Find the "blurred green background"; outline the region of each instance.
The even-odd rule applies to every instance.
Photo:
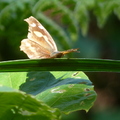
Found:
[[[33,16],[38,19],[49,32],[55,41],[58,47],[58,50],[65,50],[73,48],[80,48],[80,53],[74,53],[67,56],[67,57],[82,58],[92,58],[111,59],[120,60],[119,52],[120,54],[120,19],[119,21],[120,15],[120,0],[0,0],[0,59],[1,61],[21,59],[25,59],[28,57],[24,53],[20,51],[19,47],[22,39],[27,38],[28,28],[27,23],[23,21],[24,19],[30,17],[28,16]],[[63,116],[63,120],[74,120],[72,119],[79,120],[83,119],[86,120],[107,120],[105,119],[114,120],[120,120],[120,90],[119,92],[120,84],[120,73],[107,73],[103,72],[99,73],[100,72],[94,73],[86,72],[86,73],[95,86],[95,90],[98,95],[97,99],[94,105],[91,110],[87,113],[84,111],[79,111],[66,116],[67,115]]]

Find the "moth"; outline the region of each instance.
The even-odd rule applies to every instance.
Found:
[[[53,39],[46,29],[43,26],[37,19],[32,16],[31,16],[28,18],[23,20],[26,21],[28,23],[29,27],[28,32],[29,30],[27,37],[27,39],[24,39],[21,41],[20,50],[27,54],[27,55],[30,59],[34,59],[51,58],[59,58],[65,55],[66,54],[73,52],[75,52],[79,49],[78,48],[74,49],[70,49],[65,51],[58,51],[57,47]]]

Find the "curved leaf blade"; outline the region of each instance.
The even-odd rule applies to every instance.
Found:
[[[3,120],[13,119],[16,120],[25,120],[29,119],[32,120],[36,120],[40,118],[40,119],[49,120],[59,120],[60,118],[60,113],[58,109],[51,108],[44,103],[40,101],[37,100],[31,96],[22,92],[14,90],[13,89],[1,86],[0,87],[0,104],[1,102],[0,109],[0,119]]]
[[[8,61],[0,62],[0,72],[16,72],[33,71],[84,71],[101,72],[120,72],[120,61],[118,60],[101,59],[78,59],[73,58],[75,59],[37,59],[29,60],[31,59],[20,60]]]

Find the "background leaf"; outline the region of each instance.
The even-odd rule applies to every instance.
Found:
[[[96,93],[93,90],[93,86],[90,86],[82,84],[69,84],[67,85],[63,85],[49,89],[45,91],[40,94],[37,95],[37,98],[43,101],[50,106],[55,108],[59,108],[62,112],[69,114],[68,113],[79,110],[84,110],[88,111],[92,106],[94,102],[96,97]]]
[[[82,72],[51,72],[53,73],[47,72],[28,72],[26,77],[26,82],[24,83],[20,86],[20,90],[21,90],[29,94],[31,94],[35,95],[42,92],[46,90],[54,87],[63,85],[68,84],[78,84],[78,83],[91,85],[92,84],[88,79],[86,75]],[[77,77],[76,75],[77,73]]]
[[[54,119],[59,120],[60,118],[60,113],[58,109],[52,108],[51,108],[44,103],[35,99],[33,96],[31,96],[19,91],[13,90],[11,88],[3,87],[5,86],[0,86],[0,104],[1,102],[0,109],[0,119],[3,120],[11,119],[18,120],[28,120],[26,119],[36,120],[40,118],[46,120],[52,120]]]
[[[82,72],[27,72],[22,72],[24,73],[18,72],[20,73],[1,73],[0,84],[12,87],[13,88],[17,88],[29,94],[37,95],[36,96],[36,98],[43,101],[44,102],[51,107],[60,109],[62,111],[67,114],[78,110],[84,110],[88,111],[92,106],[96,98],[96,94],[93,90],[93,87],[91,82],[89,81],[87,76]],[[12,89],[4,87],[6,88],[1,88],[1,91],[5,92],[10,92],[13,90]],[[21,99],[19,97],[16,99],[14,97],[10,97],[15,100],[19,99]],[[23,106],[27,104],[29,104],[24,101],[24,104],[21,103],[22,105]],[[33,101],[28,100],[28,98],[26,98],[29,102],[31,103]],[[22,116],[16,115],[19,116],[18,118],[22,118],[21,117]],[[17,96],[15,95],[12,93],[13,96]],[[7,98],[8,97],[4,98],[6,100]],[[47,112],[45,108],[44,110]],[[14,103],[16,102],[14,101],[13,101]],[[35,112],[36,114],[38,113],[36,112]],[[17,81],[16,79],[17,76]],[[6,94],[4,95],[7,96]],[[1,99],[3,102],[2,98]],[[21,101],[16,101],[19,102]],[[32,103],[31,106],[33,105]],[[47,119],[49,118],[44,118]],[[25,80],[26,78],[26,82]]]
[[[24,72],[19,73],[21,72],[11,72],[9,73],[0,73],[0,84],[5,85],[3,86],[7,86],[15,89],[19,89],[20,83],[21,85],[24,81],[25,82],[26,77],[26,73]]]
[[[20,41],[26,37],[27,35],[27,25],[23,20],[28,17],[32,15],[32,16],[36,17],[51,34],[55,40],[60,51],[61,50],[67,49],[71,48],[74,48],[77,44],[78,48],[79,46],[82,42],[83,38],[84,37],[80,35],[86,35],[89,30],[94,33],[94,28],[96,24],[96,22],[92,16],[93,16],[97,19],[97,22],[99,27],[103,27],[107,21],[107,20],[111,14],[113,14],[119,18],[119,6],[120,0],[115,0],[117,1],[111,0],[85,0],[87,1],[81,0],[69,0],[65,1],[57,0],[46,1],[42,0],[37,1],[37,0],[32,1],[26,0],[17,1],[11,0],[1,0],[0,3],[0,30],[1,28],[0,35],[0,42],[2,43],[0,47],[1,55],[0,55],[2,60],[26,58],[24,54],[20,51],[19,47],[20,45]],[[95,52],[95,49],[101,50],[100,48],[92,46],[93,47]],[[81,41],[79,44],[75,43],[79,41]],[[84,52],[81,52],[81,56],[83,54],[84,56]],[[91,20],[91,16],[92,20],[94,24],[92,24]],[[90,39],[89,35],[86,39]],[[7,48],[7,53],[5,49],[5,48]],[[9,50],[9,54],[7,54],[8,52]],[[68,56],[72,56],[71,54]]]

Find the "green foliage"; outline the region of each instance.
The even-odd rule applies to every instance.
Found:
[[[93,102],[95,99],[96,94],[95,93],[93,90],[93,87],[87,85],[81,84],[70,84],[66,85],[63,85],[47,90],[41,94],[38,94],[37,97],[38,98],[45,102],[46,104],[52,106],[50,107],[58,108],[63,112],[68,114],[69,113],[73,112],[74,111],[80,110],[84,110],[88,111],[91,107],[93,104]]]
[[[5,85],[0,87],[0,99],[1,105],[0,110],[2,111],[0,114],[0,118],[5,120],[14,118],[16,120],[22,119],[25,120],[29,119],[32,120],[38,120],[38,118],[46,120],[59,120],[61,115],[61,112],[66,114],[79,110],[84,110],[88,111],[92,106],[96,98],[96,94],[91,83],[83,72],[21,72],[17,73],[19,72],[14,73],[10,72],[12,73],[0,73],[0,84]],[[15,90],[13,89],[19,89],[22,91]],[[29,95],[25,93],[33,94]],[[6,86],[8,87],[3,87]],[[23,91],[25,92],[20,92]]]
[[[119,8],[120,0],[85,0],[87,1],[81,0],[65,0],[67,1],[61,0],[63,1],[57,0],[53,0],[49,1],[39,0],[40,1],[34,0],[33,1],[25,0],[18,1],[12,0],[1,0],[0,3],[0,10],[1,8],[0,15],[0,21],[3,23],[5,19],[9,17],[9,19],[14,19],[18,17],[21,18],[25,17],[25,13],[27,16],[31,14],[39,18],[40,18],[39,15],[41,14],[45,15],[42,13],[45,12],[50,11],[47,18],[44,22],[48,23],[47,22],[50,16],[54,17],[60,15],[62,20],[58,21],[63,23],[61,24],[65,24],[69,22],[69,31],[71,34],[76,33],[78,30],[77,25],[80,23],[81,28],[84,34],[87,32],[89,20],[89,14],[88,10],[94,11],[92,12],[95,13],[96,17],[97,17],[98,23],[99,26],[103,26],[105,23],[109,15],[113,12],[119,17],[120,15]],[[1,24],[0,28],[4,27],[4,23],[3,25]],[[24,15],[23,17],[22,13],[23,12],[25,12]],[[55,26],[51,24],[50,26],[54,27]],[[19,13],[16,12],[21,12],[18,14]],[[54,24],[56,24],[55,21]],[[72,36],[74,35],[70,35]],[[31,8],[33,9],[30,9]],[[58,30],[59,32],[59,29]]]
[[[41,101],[36,100],[34,97],[22,92],[15,90],[14,89],[2,86],[0,86],[0,101],[1,105],[0,108],[1,112],[0,113],[0,119],[3,120],[13,119],[16,120],[29,120],[27,119],[34,120],[38,120],[40,117],[40,119],[49,120],[59,120],[60,115],[60,111],[58,109],[54,108],[52,108],[48,106]]]
[[[73,84],[84,83],[90,85],[91,85],[90,81],[86,80],[87,79],[88,79],[84,73],[82,72],[74,73],[76,72],[52,72],[52,74],[49,72],[30,72],[26,75],[28,76],[26,83],[21,86],[20,89],[23,91],[27,92],[27,93],[36,95],[37,94],[40,92],[45,91],[43,90],[49,89],[54,87],[59,86],[66,84]],[[82,79],[76,79],[77,75],[78,77],[82,77]],[[79,74],[74,76],[73,75],[73,74]],[[33,81],[30,80],[33,79]],[[42,81],[46,81],[46,82],[44,82]],[[47,87],[46,84],[46,83],[47,82],[47,83]],[[41,86],[43,87],[38,87]],[[41,82],[40,80],[41,78]],[[74,82],[73,80],[74,78]]]
[[[120,0],[97,0],[95,6],[96,4],[96,8],[95,8],[94,12],[96,16],[98,21],[98,25],[101,27],[104,25],[107,19],[112,12],[114,12],[114,13],[119,19],[120,13],[119,8],[120,4]]]
[[[56,40],[59,45],[59,49],[67,49],[73,46],[73,43],[78,39],[80,31],[79,28],[81,29],[83,35],[85,35],[88,31],[91,14],[95,15],[98,22],[98,27],[103,27],[105,24],[109,16],[113,13],[119,18],[120,18],[120,10],[119,8],[120,0],[64,0],[52,0],[48,1],[42,0],[31,0],[33,1],[25,0],[20,0],[22,1],[16,0],[1,0],[0,3],[0,30],[1,30],[0,34],[1,40],[0,42],[6,44],[7,48],[13,51],[11,52],[15,54],[14,55],[13,57],[11,53],[10,56],[4,56],[5,58],[9,57],[9,59],[14,59],[15,55],[19,54],[20,55],[18,48],[19,48],[20,42],[26,36],[27,32],[27,24],[23,22],[23,18],[24,19],[32,15],[33,16],[35,17],[43,24]],[[4,50],[4,55],[7,54]],[[1,51],[2,51],[2,46],[0,47]],[[12,50],[13,48],[16,50]],[[26,24],[26,27],[22,27],[25,26]]]

